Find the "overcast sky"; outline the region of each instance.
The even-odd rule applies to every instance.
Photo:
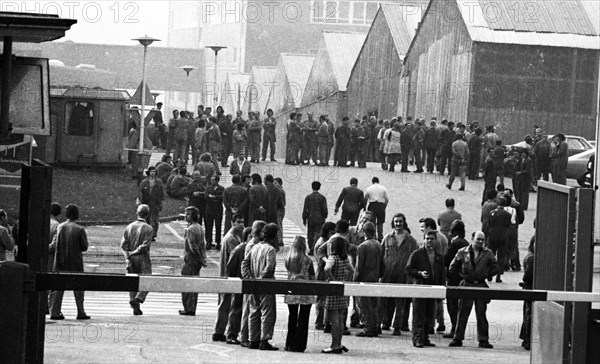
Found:
[[[158,46],[167,46],[168,14],[168,1],[119,1],[113,0],[91,1],[80,1],[66,0],[64,1],[0,1],[0,10],[5,11],[29,12],[51,14],[57,14],[64,18],[72,18],[78,21],[66,34],[62,40],[70,40],[80,43],[94,43],[128,45],[137,44],[130,40],[146,34],[163,41],[154,44]]]

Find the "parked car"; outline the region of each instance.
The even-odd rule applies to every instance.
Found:
[[[587,187],[591,186],[591,179],[593,172],[594,165],[595,149],[591,149],[578,154],[572,156],[568,158],[567,173],[567,178],[576,179],[581,187]]]
[[[595,149],[584,137],[570,135],[566,135],[566,141],[568,145],[569,151],[569,157],[583,152],[588,150]],[[523,148],[527,147],[525,140],[520,142],[512,145],[508,145],[507,148],[511,149],[516,148]],[[549,135],[548,138],[551,143],[553,135]]]

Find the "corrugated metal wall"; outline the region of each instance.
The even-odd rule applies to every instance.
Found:
[[[435,116],[439,119],[446,118],[453,121],[466,121],[469,101],[472,57],[471,50],[471,41],[464,23],[456,19],[449,19],[444,16],[442,2],[435,2],[423,22],[405,62],[405,68],[403,72],[402,87],[403,94],[401,110],[403,116],[430,117]]]
[[[567,256],[567,244],[573,244],[574,222],[569,219],[574,218],[575,200],[574,189],[563,186],[556,186],[559,188],[546,188],[542,182],[538,191],[538,201],[536,223],[536,243],[534,273],[534,289],[565,291],[565,284],[572,276],[572,272],[566,272],[566,260],[571,258]]]
[[[382,11],[379,11],[356,62],[348,83],[348,117],[360,119],[364,115],[368,115],[370,111],[377,110],[379,118],[385,119],[397,116],[400,79],[400,74],[402,65],[391,34],[387,25]]]

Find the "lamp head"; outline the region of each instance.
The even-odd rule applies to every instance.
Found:
[[[142,37],[140,37],[132,39],[137,41],[142,45],[145,47],[149,46],[150,45],[154,42],[156,41],[157,42],[162,40],[145,35]]]

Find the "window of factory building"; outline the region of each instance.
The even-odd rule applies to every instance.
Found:
[[[379,6],[377,1],[342,1],[320,0],[311,0],[311,23],[318,23],[339,24],[370,25],[375,16]]]
[[[68,135],[79,136],[92,136],[94,127],[94,104],[90,102],[66,102],[65,114],[64,133]]]

